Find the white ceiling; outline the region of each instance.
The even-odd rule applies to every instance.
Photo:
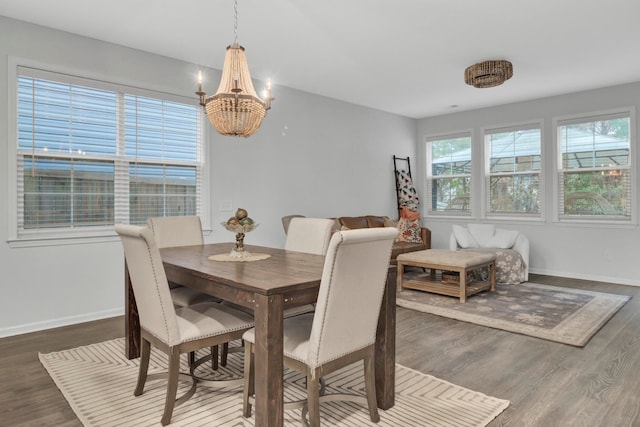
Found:
[[[258,79],[272,78],[277,99],[277,84],[414,118],[420,118],[630,82],[640,81],[640,1],[635,0],[238,0],[238,40],[246,49],[252,76]],[[234,39],[233,0],[1,0],[1,15],[194,63],[221,69],[226,46]],[[488,59],[508,59],[514,64],[514,77],[498,88],[477,89],[463,83],[463,72],[468,65]],[[205,82],[205,89],[212,93],[217,87],[217,82]]]

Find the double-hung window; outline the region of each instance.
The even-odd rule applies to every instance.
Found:
[[[111,230],[115,223],[142,224],[149,216],[200,215],[202,186],[201,135],[201,112],[192,100],[177,96],[19,66],[17,71],[16,110],[17,114],[16,139],[16,238],[35,238],[39,235],[71,234],[90,235],[102,230]]]
[[[487,217],[501,216],[520,217],[539,217],[541,213],[542,188],[541,161],[542,156],[541,125],[538,123],[507,128],[484,130],[485,148],[485,208]]]
[[[426,188],[428,212],[435,214],[446,214],[471,216],[471,192],[472,152],[471,136],[470,132],[468,133],[426,138],[426,163],[427,167]]]
[[[574,220],[631,222],[632,195],[634,190],[631,173],[633,130],[631,117],[635,117],[630,110],[595,116],[557,120],[558,180],[558,216],[560,220]]]

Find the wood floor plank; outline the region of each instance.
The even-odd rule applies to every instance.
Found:
[[[591,340],[584,348],[579,348],[471,324],[399,307],[397,313],[397,363],[468,388],[511,401],[509,408],[488,425],[492,427],[640,426],[640,380],[640,287],[537,275],[531,275],[530,282],[629,295],[633,297]],[[0,376],[3,386],[0,390],[0,425],[15,426],[35,426],[50,425],[70,427],[82,426],[38,359],[38,352],[46,353],[98,342],[123,336],[124,326],[123,316],[89,323],[0,339]]]

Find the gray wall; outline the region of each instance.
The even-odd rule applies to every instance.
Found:
[[[248,140],[222,137],[212,132],[207,162],[211,164],[210,217],[205,219],[212,224],[212,231],[205,236],[208,242],[231,241],[234,237],[218,224],[233,213],[220,210],[220,201],[231,201],[234,209],[244,207],[261,225],[245,239],[246,243],[281,247],[285,243],[280,217],[293,212],[313,216],[331,216],[373,214],[394,216],[396,212],[392,155],[415,157],[416,121],[406,118],[298,91],[276,86],[273,91],[276,99],[259,132]],[[0,299],[0,336],[10,335],[121,314],[123,310],[123,255],[119,241],[114,237],[33,247],[12,247],[8,242],[8,173],[0,174],[0,263],[2,295]],[[112,81],[194,97],[198,66],[158,56],[0,17],[0,112],[0,164],[3,171],[12,160],[7,155],[8,143],[7,128],[9,119],[8,96],[8,57],[18,57],[70,70],[79,75],[105,75]],[[217,89],[218,70],[206,70],[205,88],[211,91]],[[221,56],[226,44],[220,41]]]
[[[546,220],[540,223],[510,222],[500,223],[503,228],[519,230],[530,239],[530,271],[536,273],[605,281],[640,286],[640,230],[637,225],[581,225],[553,222],[553,185],[554,163],[547,160],[544,166]],[[605,110],[635,106],[637,115],[631,119],[637,127],[638,122],[637,113],[640,101],[640,83],[624,85],[546,98],[503,106],[422,119],[418,124],[418,156],[422,180],[424,177],[424,136],[462,130],[473,129],[474,144],[481,144],[481,128],[533,120],[543,120],[544,153],[546,159],[550,159],[553,152],[553,117],[596,112]],[[452,224],[464,224],[470,221],[463,219],[436,219],[429,217],[424,221],[433,231],[433,247],[447,248]],[[637,132],[632,144],[633,155],[638,167],[640,151]],[[634,176],[635,194],[640,190],[640,173]],[[640,209],[637,196],[633,208],[637,213]],[[490,97],[490,89],[485,93]]]

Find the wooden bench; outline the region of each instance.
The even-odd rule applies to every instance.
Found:
[[[468,296],[487,290],[495,291],[495,254],[466,251],[456,251],[437,249],[430,249],[401,254],[397,258],[397,290],[400,291],[404,288],[408,288],[451,296],[459,297],[461,303],[465,303]],[[489,279],[485,281],[467,281],[469,271],[489,266]],[[430,270],[430,274],[425,274],[404,281],[404,266],[412,266]],[[439,280],[436,274],[437,271],[453,272],[458,273],[458,283],[442,280],[442,272]]]

